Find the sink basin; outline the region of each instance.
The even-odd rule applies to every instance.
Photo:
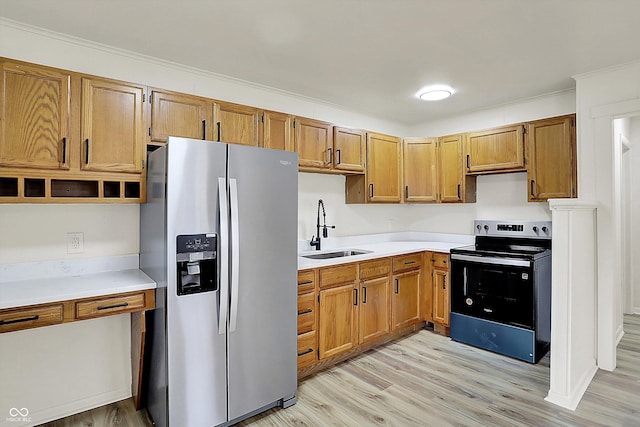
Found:
[[[360,250],[354,249],[356,250],[348,250],[319,253],[314,254],[302,255],[302,257],[310,259],[328,259],[341,257],[345,257],[370,253],[373,251]]]

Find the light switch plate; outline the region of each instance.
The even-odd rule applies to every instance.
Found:
[[[67,235],[67,253],[72,254],[83,253],[84,249],[84,237],[82,232],[68,232]]]

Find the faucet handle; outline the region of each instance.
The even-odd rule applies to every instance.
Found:
[[[329,226],[325,224],[323,227],[323,238],[328,238],[328,228],[334,229],[337,227],[333,226]]]

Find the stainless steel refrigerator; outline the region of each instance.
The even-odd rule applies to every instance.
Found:
[[[150,359],[148,371],[147,408],[157,426],[190,427],[228,425],[278,405],[285,407],[295,403],[297,377],[297,153],[171,137],[166,145],[149,154],[147,174],[147,202],[140,207],[140,267],[157,282],[156,308],[148,317]]]

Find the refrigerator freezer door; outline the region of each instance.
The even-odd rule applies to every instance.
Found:
[[[237,299],[233,301],[233,289],[231,305],[235,318],[235,331],[229,333],[229,419],[233,420],[295,394],[297,379],[297,206],[297,157],[296,153],[229,145],[229,178],[237,183],[237,207],[231,206],[232,216],[235,208],[238,218],[238,241],[231,244],[233,257],[239,257]],[[239,252],[233,253],[233,247],[239,248]]]
[[[227,422],[226,353],[226,334],[219,335],[219,291],[178,296],[176,288],[176,236],[185,234],[214,233],[219,234],[219,210],[218,177],[226,177],[227,145],[170,137],[168,144],[167,200],[167,336],[169,426],[209,427]],[[227,266],[218,265],[218,271]],[[220,288],[226,284],[218,283]]]

